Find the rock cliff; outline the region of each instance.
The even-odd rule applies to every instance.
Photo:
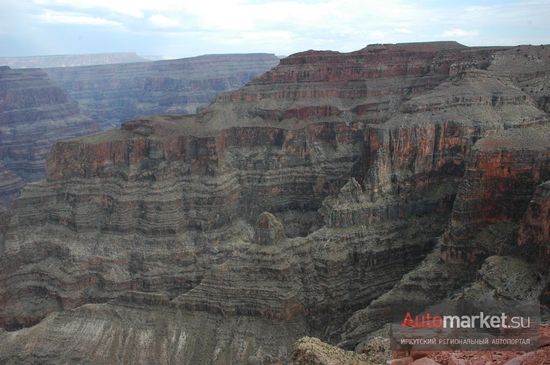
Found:
[[[22,181],[32,181],[43,177],[45,172],[45,160],[48,151],[55,141],[62,139],[95,132],[99,130],[97,125],[81,114],[76,102],[70,99],[66,93],[49,79],[46,73],[38,69],[13,70],[8,67],[2,66],[0,72],[0,200],[9,200],[15,196],[22,185]]]
[[[550,172],[550,128],[545,122],[543,126],[505,130],[479,140],[471,151],[453,207],[449,224],[433,252],[416,268],[403,277],[392,290],[375,300],[366,308],[355,313],[343,327],[341,346],[360,349],[369,333],[381,328],[390,320],[391,308],[396,308],[404,303],[428,306],[442,301],[453,294],[465,292],[474,297],[482,297],[486,295],[507,299],[521,300],[527,303],[540,296],[543,305],[547,301],[544,286],[549,284],[547,246],[545,237],[548,233],[544,216],[545,196],[545,182]],[[510,270],[522,279],[515,283],[510,277]],[[531,282],[525,277],[533,277]]]
[[[0,202],[6,205],[8,205],[18,196],[19,192],[25,184],[24,180],[12,171],[5,166],[3,162],[0,162]]]
[[[208,55],[196,57],[162,61],[101,65],[78,67],[62,67],[45,69],[48,75],[70,95],[78,103],[85,114],[100,122],[103,129],[117,127],[123,122],[141,116],[164,114],[176,115],[193,113],[200,107],[206,106],[221,92],[239,88],[255,77],[277,65],[280,60],[272,54],[227,54],[225,55]]]
[[[468,48],[452,41],[416,44],[376,45],[351,53],[309,51],[288,56],[276,67],[237,90],[220,95],[213,104],[193,115],[146,117],[126,123],[119,129],[55,144],[48,157],[47,179],[27,186],[4,224],[0,262],[0,362],[15,364],[29,362],[129,363],[142,362],[204,364],[262,364],[313,361],[330,364],[334,355],[354,364],[373,359],[331,348],[309,338],[292,345],[301,336],[316,336],[328,342],[386,359],[372,350],[380,329],[387,323],[391,304],[408,300],[427,305],[441,301],[457,290],[466,290],[469,296],[500,295],[505,299],[521,295],[536,301],[544,291],[543,273],[522,250],[525,240],[546,242],[545,196],[540,184],[549,179],[549,116],[542,101],[544,93],[532,85],[542,83],[545,91],[550,69],[550,49],[535,47],[502,47]],[[511,264],[530,285],[518,292],[520,281],[503,290],[494,290]]]
[[[7,203],[17,195],[24,182],[33,181],[44,177],[46,153],[55,141],[95,132],[114,126],[119,126],[122,121],[142,115],[161,114],[181,114],[188,113],[208,104],[222,91],[238,88],[257,75],[276,65],[279,61],[275,56],[264,54],[214,55],[179,60],[81,67],[63,67],[46,69],[46,73],[37,69],[25,69],[13,70],[7,67],[0,68],[0,159],[3,163],[0,167],[0,199]],[[90,59],[110,60],[109,55],[96,55]],[[60,56],[57,60],[65,60]]]

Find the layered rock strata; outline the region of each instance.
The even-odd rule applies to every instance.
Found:
[[[117,127],[125,121],[142,116],[162,114],[170,114],[174,115],[194,113],[199,108],[208,105],[216,96],[222,92],[239,88],[255,77],[277,65],[280,60],[272,54],[228,54],[226,55],[210,55],[172,60],[77,67],[63,67],[46,69],[48,75],[74,99],[78,102],[83,112],[101,123],[103,129]]]
[[[44,71],[37,69],[14,70],[4,66],[0,68],[0,147],[1,175],[0,186],[2,199],[7,200],[15,195],[17,191],[21,186],[21,180],[32,181],[44,176],[46,154],[55,141],[98,131],[98,126],[80,113],[77,103],[69,98],[67,94],[50,80]]]
[[[13,70],[3,66],[0,71],[0,90],[1,95],[0,112],[0,159],[6,165],[1,167],[0,197],[7,202],[16,196],[24,181],[34,181],[44,176],[44,161],[46,153],[55,141],[75,136],[92,133],[111,126],[119,126],[122,121],[142,115],[188,113],[208,104],[220,92],[240,87],[252,78],[277,64],[278,58],[265,54],[206,56],[180,60],[83,67],[62,67],[47,70],[47,74],[37,69]]]
[[[547,284],[541,296],[541,303],[547,307],[546,311],[550,311],[550,271],[548,263],[550,262],[550,199],[550,182],[547,181],[538,186],[525,214],[520,224],[518,235],[518,245],[523,255],[535,262],[538,268]]]
[[[290,361],[293,341],[304,335],[313,336],[353,349],[366,348],[374,332],[386,324],[391,304],[408,300],[429,306],[466,287],[472,296],[490,294],[492,285],[502,285],[502,273],[511,262],[530,280],[541,275],[517,250],[515,234],[538,184],[548,179],[548,116],[538,99],[517,85],[539,79],[539,72],[550,72],[550,62],[534,76],[512,67],[505,57],[514,57],[514,48],[468,48],[450,41],[425,44],[376,45],[348,54],[309,51],[284,58],[280,65],[236,91],[220,95],[215,103],[195,115],[142,118],[105,133],[57,143],[49,153],[47,180],[28,185],[17,202],[4,234],[0,268],[0,323],[7,331],[0,334],[0,360],[12,364],[39,359],[48,362],[88,359],[92,363],[148,361],[153,354],[166,363],[269,363]],[[497,291],[507,298],[522,293],[536,299],[543,286],[542,280],[528,292]],[[479,209],[504,204],[514,201],[508,213]],[[157,326],[159,312],[170,325]],[[502,187],[501,195],[492,193],[494,186]],[[540,49],[520,48],[529,54]],[[120,348],[136,349],[130,355]]]
[[[449,227],[440,239],[436,249],[414,270],[405,275],[393,289],[374,301],[366,308],[355,313],[343,327],[341,345],[360,348],[362,343],[373,330],[380,328],[390,320],[392,308],[397,308],[405,303],[412,305],[428,307],[458,293],[475,301],[487,297],[531,303],[541,299],[543,304],[547,303],[548,263],[546,236],[548,232],[544,207],[547,203],[545,197],[545,181],[550,173],[550,130],[547,125],[523,129],[510,129],[479,140],[473,149],[454,204]]]
[[[12,171],[5,166],[3,162],[0,162],[0,202],[7,205],[12,201],[18,196],[19,192],[25,184],[24,180]]]
[[[478,245],[471,247],[472,238],[482,227],[501,222],[519,222],[525,213],[537,186],[550,178],[550,128],[531,128],[518,131],[514,130],[481,140],[477,143],[454,206],[450,230],[445,239],[446,260],[472,261],[484,256],[484,248]]]
[[[547,218],[550,217],[550,181],[546,181],[538,186],[530,202],[527,210],[521,222],[518,237],[518,245],[525,248],[542,263],[550,259],[550,220]]]

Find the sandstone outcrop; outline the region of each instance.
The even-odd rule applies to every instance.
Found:
[[[294,341],[307,335],[357,351],[368,348],[377,331],[387,323],[393,304],[433,305],[464,289],[474,298],[491,292],[487,287],[503,285],[502,272],[510,265],[518,268],[517,280],[499,295],[510,300],[521,280],[537,281],[541,274],[522,253],[515,237],[523,218],[529,220],[522,232],[531,237],[543,223],[537,223],[534,212],[525,214],[538,186],[549,179],[549,117],[539,99],[526,85],[542,82],[550,72],[549,51],[531,47],[467,48],[451,41],[422,44],[374,45],[352,53],[306,51],[281,60],[281,64],[238,90],[220,95],[213,104],[194,115],[146,117],[126,123],[118,130],[56,143],[48,157],[47,179],[27,186],[15,204],[5,232],[0,257],[0,325],[7,331],[0,333],[0,360],[10,364],[41,359],[52,363],[74,360],[95,363],[150,361],[156,355],[162,363],[259,363],[290,362]],[[327,347],[313,339],[299,342],[295,361],[330,361]],[[546,55],[536,73],[524,72],[514,64],[515,51]],[[527,294],[536,299],[545,284],[542,280]],[[338,350],[330,351],[346,359],[364,358]]]
[[[350,351],[346,351],[336,347],[333,347],[315,338],[304,337],[296,342],[290,364],[297,365],[368,365],[372,364],[366,356]]]
[[[259,318],[249,317],[244,321],[237,317],[229,318],[204,312],[183,312],[164,307],[144,306],[127,303],[123,305],[103,304],[87,304],[76,309],[52,314],[36,326],[15,332],[0,332],[0,361],[4,364],[21,364],[38,363],[46,365],[63,363],[94,364],[111,364],[115,363],[132,364],[269,364],[276,363],[278,358],[289,358],[293,340],[303,335],[304,321],[291,321],[279,324],[267,322]],[[277,331],[273,331],[273,326],[277,326]]]

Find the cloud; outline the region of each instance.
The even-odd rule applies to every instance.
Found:
[[[380,31],[373,31],[369,33],[372,38],[381,39],[382,39],[386,37],[386,34],[384,32]]]
[[[162,0],[1,0],[8,3],[0,14],[0,29],[9,34],[27,33],[27,39],[20,44],[28,44],[28,39],[39,39],[41,44],[48,40],[57,45],[59,37],[50,32],[59,32],[67,38],[71,36],[72,25],[79,24],[95,25],[94,33],[83,34],[101,46],[126,49],[132,47],[139,52],[149,54],[165,54],[166,49],[182,57],[206,53],[233,52],[269,52],[288,54],[311,48],[350,51],[359,49],[370,43],[387,43],[421,41],[444,39],[449,40],[456,39],[468,45],[490,45],[494,43],[550,43],[550,2],[546,0],[511,0],[489,3],[479,0],[470,0],[465,4],[450,1],[438,2],[419,0],[296,0],[202,0],[198,1]],[[14,12],[17,7],[26,7],[17,20]],[[58,23],[59,27],[40,27],[41,23]],[[141,40],[146,38],[152,41],[129,43],[129,39]],[[109,36],[100,36],[100,30],[109,30]],[[81,47],[85,46],[82,42],[74,43]],[[119,30],[108,27],[119,25]]]
[[[454,29],[447,30],[442,33],[442,36],[447,37],[474,37],[479,35],[479,33],[477,30],[473,30],[469,31],[458,28],[452,28]]]
[[[41,23],[64,24],[84,25],[99,26],[121,26],[121,24],[117,22],[108,19],[81,14],[63,12],[51,11],[49,10],[37,16]]]
[[[178,21],[168,17],[161,14],[154,14],[154,15],[149,16],[148,21],[153,27],[158,28],[174,28],[180,26],[180,24]]]
[[[410,34],[413,32],[410,29],[406,28],[397,28],[393,30],[397,33],[404,34]]]
[[[110,12],[135,18],[144,18],[143,10],[143,4],[148,2],[144,0],[127,1],[129,0],[33,0],[33,3],[39,6],[50,7],[52,6],[57,7],[64,7],[80,11],[86,11],[96,9],[104,10]],[[161,4],[165,0],[159,0]],[[153,5],[158,1],[152,1]]]

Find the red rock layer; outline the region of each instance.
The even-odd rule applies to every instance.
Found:
[[[460,183],[451,232],[458,238],[460,233],[492,223],[520,219],[536,185],[549,171],[546,129],[535,126],[547,123],[547,115],[534,97],[518,88],[514,80],[492,69],[493,57],[507,50],[494,48],[468,49],[451,42],[421,45],[381,45],[348,54],[312,52],[291,56],[269,73],[237,91],[226,94],[197,115],[181,117],[150,117],[125,124],[121,129],[56,144],[48,158],[48,180],[29,186],[18,200],[5,234],[0,275],[0,324],[11,330],[34,324],[53,311],[116,299],[116,303],[90,306],[105,314],[129,306],[124,330],[139,325],[132,306],[180,311],[184,316],[176,320],[185,329],[195,313],[206,317],[205,329],[234,320],[257,333],[259,320],[271,331],[297,334],[294,325],[352,348],[387,321],[388,305],[414,299],[427,304],[445,297],[475,273],[470,267],[443,263],[438,247],[421,263],[444,230]],[[55,327],[63,341],[81,341],[81,331],[72,340],[70,328],[97,323],[85,310],[75,310],[76,317],[60,315],[58,323],[42,322]],[[229,353],[228,359],[248,359],[233,352],[243,348],[244,333],[224,334],[224,344],[203,350],[202,363],[212,363],[210,354]],[[278,344],[254,343],[245,348],[256,357],[283,361],[288,342],[277,337]],[[450,258],[460,249],[477,252],[477,242],[453,240],[444,247]],[[20,341],[9,342],[4,348],[19,344],[28,359],[36,352]],[[55,348],[51,358],[72,358],[71,350]],[[528,133],[529,147],[509,135]],[[494,260],[500,270],[488,270],[496,276],[511,260]],[[511,206],[512,210],[501,215],[492,204]],[[190,343],[206,335],[193,330]],[[276,349],[266,357],[260,355],[264,348]],[[100,348],[113,350],[112,343]],[[89,348],[92,358],[100,356]],[[368,306],[363,314],[355,312]]]
[[[474,261],[485,254],[469,243],[472,236],[485,226],[501,222],[519,222],[526,211],[537,185],[550,178],[550,152],[548,148],[550,137],[548,128],[540,129],[512,130],[493,137],[486,138],[478,142],[460,188],[454,205],[450,230],[447,236],[444,254],[447,260]]]

